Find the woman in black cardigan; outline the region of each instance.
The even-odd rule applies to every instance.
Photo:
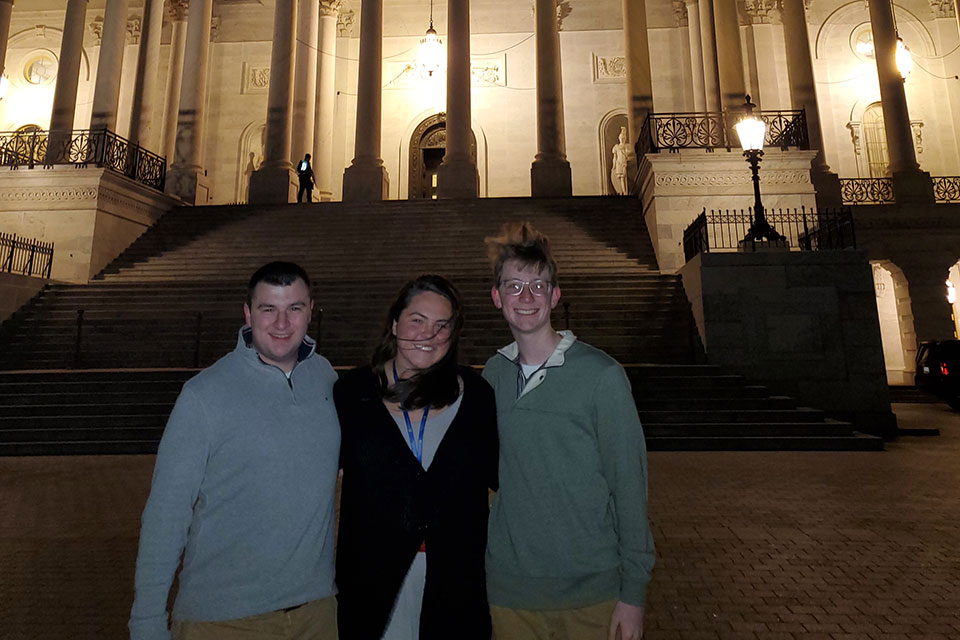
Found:
[[[341,461],[343,475],[337,555],[338,613],[339,635],[346,640],[446,640],[450,638],[490,640],[491,628],[485,587],[484,560],[489,489],[496,490],[498,453],[495,403],[492,389],[474,370],[457,365],[457,346],[463,320],[461,296],[450,282],[440,276],[422,276],[404,286],[391,307],[382,339],[370,365],[345,373],[335,385],[334,394],[342,430]]]

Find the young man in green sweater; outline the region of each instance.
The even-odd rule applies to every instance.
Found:
[[[643,434],[624,368],[604,352],[578,341],[571,331],[554,331],[549,318],[561,295],[547,238],[526,223],[505,225],[500,236],[486,239],[496,279],[491,294],[495,306],[501,309],[516,341],[488,359],[483,375],[495,390],[500,438],[499,490],[491,507],[486,565],[488,589],[495,640],[637,640],[642,637],[645,593],[654,562],[654,546],[646,511],[646,452]]]

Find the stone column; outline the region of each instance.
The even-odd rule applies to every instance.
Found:
[[[291,160],[291,132],[293,116],[295,36],[297,25],[297,0],[276,0],[275,9],[264,157],[262,167],[251,175],[248,201],[252,204],[265,204],[288,203],[295,199],[297,187],[297,181]]]
[[[319,19],[319,0],[299,0],[297,14],[296,58],[294,85],[293,118],[291,145],[291,159],[298,162],[307,153],[313,154],[312,150],[314,138],[317,95],[316,97],[318,73],[317,67]],[[316,172],[315,156],[312,163]]]
[[[318,44],[319,58],[317,84],[315,129],[313,144],[315,181],[318,189],[317,200],[331,200],[333,190],[332,153],[336,91],[335,86],[337,17],[341,4],[341,0],[320,0],[320,23]]]
[[[170,52],[166,83],[165,103],[163,117],[160,154],[166,158],[168,165],[172,164],[174,159],[177,125],[178,108],[180,101],[184,62],[187,22],[187,0],[170,0],[169,11],[169,16],[171,23],[171,33]]]
[[[699,6],[700,28],[702,45],[704,86],[706,111],[713,113],[721,111],[720,91],[714,13],[713,0],[698,0]]]
[[[48,141],[47,162],[51,164],[66,159],[65,145],[69,143],[70,136],[73,129],[76,111],[77,95],[88,0],[68,0],[66,9],[59,61],[59,66],[56,80],[50,126],[51,133]]]
[[[624,30],[625,54],[627,65],[627,112],[629,143],[636,143],[645,118],[653,108],[652,82],[647,27],[645,0],[623,0],[622,6]]]
[[[688,31],[690,50],[692,83],[694,106],[694,111],[701,112],[706,110],[704,75],[704,61],[700,19],[699,4],[697,0],[687,0],[686,5],[688,20]]]
[[[96,76],[90,129],[104,129],[116,132],[122,65],[127,33],[127,20],[128,0],[107,0],[104,16],[101,42]]]
[[[804,0],[783,0],[781,13],[785,43],[787,67],[792,105],[794,109],[805,109],[810,149],[818,152],[811,165],[811,178],[817,191],[817,201],[819,206],[840,206],[842,202],[838,175],[830,172],[823,147],[823,138],[814,73],[810,50],[809,37],[804,5]]]
[[[159,74],[160,44],[164,5],[163,0],[145,0],[138,53],[136,78],[132,102],[129,136],[130,142],[139,144],[150,151],[157,151],[157,137],[154,132],[153,119],[155,104],[159,90]]]
[[[472,126],[471,121],[471,80],[470,13],[469,0],[456,0],[447,4],[448,34],[446,117],[446,145],[444,158],[438,170],[438,198],[476,198],[479,190],[479,178],[477,168],[470,151]]]
[[[741,46],[739,23],[736,4],[736,0],[713,0],[721,108],[728,111],[742,111],[746,94],[743,71],[744,67]]]
[[[535,0],[536,56],[537,132],[538,150],[531,168],[531,193],[533,197],[560,197],[572,195],[572,180],[570,166],[565,153],[565,141],[560,46],[555,0]]]
[[[897,202],[930,203],[934,201],[932,183],[929,174],[920,170],[916,157],[903,83],[895,62],[897,38],[891,0],[868,0],[884,122],[890,165]]]
[[[209,201],[209,185],[203,165],[204,149],[207,74],[213,0],[190,0],[189,5],[184,57],[191,62],[184,66],[181,86],[175,148],[172,166],[167,177],[166,189],[168,193],[178,196],[187,203],[201,205]]]
[[[0,74],[4,71],[5,62],[11,17],[13,8],[14,0],[0,0]]]
[[[362,0],[356,131],[354,157],[351,166],[345,170],[343,181],[343,201],[350,202],[378,201],[388,198],[389,178],[381,157],[381,142],[382,18],[383,0]]]

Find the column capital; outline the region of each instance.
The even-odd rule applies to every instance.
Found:
[[[342,5],[342,0],[319,0],[320,10],[320,17],[329,17],[338,15]]]
[[[684,0],[672,0],[672,8],[675,24],[678,27],[682,27],[687,26],[689,22],[686,3]]]
[[[764,24],[780,22],[779,15],[782,10],[782,4],[781,0],[744,0],[743,6],[744,12],[748,18],[747,24]]]
[[[102,44],[103,20],[103,16],[97,16],[88,26],[91,32],[96,39],[98,45]]]
[[[141,32],[141,19],[137,16],[130,16],[127,21],[126,30],[126,36],[129,43],[134,44],[139,43]]]
[[[929,0],[929,3],[935,18],[952,18],[956,15],[954,0]]]
[[[354,10],[349,9],[338,12],[337,27],[339,36],[344,37],[352,37],[354,32],[355,15]]]
[[[187,14],[189,7],[189,0],[167,0],[166,11],[169,20],[173,22],[181,22],[186,20]]]

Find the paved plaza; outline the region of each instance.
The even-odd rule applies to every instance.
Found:
[[[902,427],[940,427],[940,437],[903,437],[881,453],[650,453],[650,511],[659,559],[649,593],[646,637],[651,640],[738,638],[743,639],[867,640],[960,638],[960,416],[943,405],[893,405]],[[114,640],[126,637],[140,514],[148,493],[153,456],[92,456],[74,457],[0,458],[0,637],[4,640]]]

